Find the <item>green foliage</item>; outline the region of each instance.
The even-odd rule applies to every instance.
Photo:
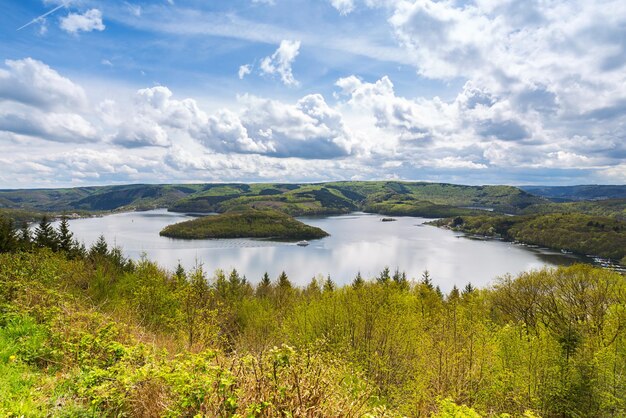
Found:
[[[318,228],[307,225],[280,212],[272,210],[264,210],[247,209],[240,211],[228,212],[220,215],[204,217],[183,222],[168,226],[161,231],[160,235],[174,238],[191,239],[224,238],[267,238],[294,241],[304,239],[316,239],[326,237],[327,233]]]
[[[400,270],[385,269],[376,280],[364,280],[359,274],[353,285],[338,286],[328,278],[317,277],[304,289],[295,286],[283,272],[273,283],[266,274],[255,289],[236,270],[206,275],[201,268],[169,273],[146,259],[126,270],[108,257],[67,259],[67,253],[46,250],[0,254],[0,415],[49,416],[332,416],[535,417],[622,416],[626,414],[626,284],[620,274],[583,265],[536,271],[498,279],[492,287],[481,289],[468,285],[461,291],[455,287],[443,298],[426,271],[418,282],[404,276]]]
[[[506,217],[466,217],[451,219],[444,219],[433,222],[435,225],[448,227],[454,230],[486,236],[495,236],[530,244],[543,246],[559,250],[563,249],[585,255],[590,254],[619,260],[626,255],[626,222],[611,218],[600,217],[581,214],[549,214],[545,215]]]

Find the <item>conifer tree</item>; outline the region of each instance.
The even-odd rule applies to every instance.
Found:
[[[261,280],[257,286],[256,291],[256,295],[260,297],[268,297],[270,294],[272,289],[272,285],[271,280],[267,272],[265,272]]]
[[[24,250],[30,250],[32,247],[32,236],[27,222],[23,222],[18,237],[20,243],[20,247]]]
[[[108,245],[104,236],[105,235],[100,235],[97,241],[91,247],[89,252],[92,257],[98,256],[105,257],[109,255],[109,252]]]
[[[391,278],[390,274],[390,270],[388,266],[386,266],[381,272],[377,279],[378,282],[383,284],[388,283]]]
[[[75,247],[75,242],[73,237],[73,233],[69,229],[69,223],[66,217],[63,217],[59,225],[57,234],[58,238],[58,249],[67,253],[72,253]]]
[[[428,270],[424,270],[422,277],[421,283],[425,285],[430,289],[433,289],[433,286],[429,271]]]
[[[292,285],[288,277],[284,271],[282,271],[277,280],[277,287],[280,289],[291,289]]]
[[[11,219],[0,217],[0,252],[12,252],[17,250],[18,246],[18,242],[16,234],[13,226],[13,222]]]
[[[356,276],[352,283],[352,287],[355,289],[357,289],[363,286],[364,282],[364,281],[361,275],[360,271],[358,271]]]
[[[40,222],[35,230],[35,234],[34,239],[36,245],[41,248],[47,247],[54,251],[58,250],[59,243],[57,234],[51,225],[46,215],[44,215]]]
[[[335,287],[336,287],[329,274],[325,282],[324,283],[324,287],[323,289],[325,293],[334,291]]]

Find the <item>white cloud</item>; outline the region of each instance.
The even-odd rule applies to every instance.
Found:
[[[302,98],[294,106],[277,101],[246,95],[239,98],[244,107],[240,114],[224,109],[209,117],[206,125],[199,125],[191,135],[210,148],[220,152],[239,152],[265,154],[282,158],[293,157],[323,159],[333,158],[350,155],[352,146],[351,136],[344,126],[340,114],[328,106],[321,95],[309,95]]]
[[[239,79],[242,79],[247,75],[251,73],[251,67],[249,64],[245,64],[240,66],[238,71],[238,75]]]
[[[102,31],[106,28],[102,20],[102,14],[100,10],[96,9],[91,9],[82,14],[71,13],[60,19],[60,27],[65,31],[72,34],[75,34],[82,31],[85,32],[90,32],[95,30]]]
[[[279,75],[284,85],[291,86],[297,86],[298,84],[293,75],[292,70],[292,65],[299,53],[299,49],[301,45],[300,41],[282,40],[277,50],[270,56],[266,57],[261,61],[260,66],[262,74],[273,75]]]
[[[337,9],[340,13],[340,14],[345,15],[351,13],[354,9],[355,5],[353,0],[330,0],[332,6]]]
[[[81,116],[76,114],[60,113],[44,113],[34,109],[30,109],[25,112],[20,112],[0,113],[0,131],[5,131],[17,134],[35,137],[50,141],[76,143],[87,142],[94,142],[98,140],[98,132],[92,125]]]
[[[150,119],[141,117],[134,117],[130,120],[126,121],[120,126],[118,131],[113,140],[114,143],[130,148],[139,147],[154,146],[165,147],[170,145],[167,133],[163,128]]]
[[[6,70],[0,68],[0,102],[4,100],[14,101],[33,106],[51,108],[79,108],[85,106],[87,101],[85,93],[83,89],[42,62],[29,58],[19,60],[5,60]]]

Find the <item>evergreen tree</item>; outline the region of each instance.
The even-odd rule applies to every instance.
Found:
[[[177,279],[181,281],[187,280],[186,279],[186,274],[185,270],[181,264],[179,259],[174,275]]]
[[[334,291],[335,287],[336,287],[330,276],[329,274],[325,282],[324,283],[324,289],[323,287],[324,292],[330,292]]]
[[[66,217],[63,217],[59,225],[57,234],[58,238],[58,249],[65,252],[69,254],[72,253],[75,247],[75,242],[73,238],[73,233],[69,229],[69,223]]]
[[[15,252],[18,248],[18,241],[16,233],[14,229],[13,222],[11,219],[0,217],[0,252]]]
[[[406,272],[404,272],[400,273],[399,269],[397,267],[392,278],[395,283],[399,285],[402,289],[404,289],[408,288],[408,281],[406,276]]]
[[[361,275],[360,271],[358,271],[356,276],[352,283],[352,287],[355,289],[357,289],[363,286],[364,282],[364,281]]]
[[[467,295],[472,293],[475,289],[473,285],[470,283],[468,283],[465,287],[462,293],[463,295]]]
[[[424,271],[422,274],[422,278],[421,283],[425,285],[430,289],[433,289],[433,286],[429,271],[428,270],[424,270]]]
[[[59,243],[57,234],[51,225],[46,215],[44,215],[39,224],[35,230],[35,234],[34,239],[36,245],[41,248],[47,247],[54,251],[58,250]]]
[[[377,281],[380,283],[384,284],[389,282],[391,278],[390,274],[390,270],[388,266],[385,266],[383,270],[377,278]]]
[[[455,284],[452,289],[448,295],[447,300],[453,302],[457,301],[460,297],[460,293],[459,290]]]
[[[271,294],[272,286],[271,280],[267,272],[265,272],[261,280],[257,286],[256,291],[256,295],[260,297],[267,297]]]
[[[292,285],[288,277],[284,271],[282,271],[277,280],[277,287],[284,290],[293,288],[292,287]]]
[[[20,247],[24,250],[30,250],[32,247],[32,239],[31,232],[30,230],[27,222],[23,222],[22,225],[21,229],[20,229],[18,238],[20,243]]]
[[[308,285],[305,290],[306,294],[310,296],[317,296],[321,294],[321,289],[319,285],[319,283],[316,277],[313,277]]]
[[[89,251],[90,256],[94,257],[98,256],[105,257],[109,255],[108,245],[104,236],[105,235],[100,235],[98,239],[92,246]]]

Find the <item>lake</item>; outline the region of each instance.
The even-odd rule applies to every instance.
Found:
[[[90,246],[102,233],[109,243],[120,246],[127,257],[138,259],[143,255],[172,271],[179,262],[187,269],[201,263],[207,273],[220,269],[229,271],[235,268],[253,283],[258,282],[265,271],[274,279],[284,270],[292,281],[299,285],[306,285],[315,275],[330,276],[338,284],[350,283],[359,270],[364,278],[374,278],[386,265],[393,271],[397,268],[406,272],[409,278],[419,278],[427,269],[433,281],[445,291],[456,285],[463,288],[469,281],[476,286],[486,285],[498,276],[508,273],[513,274],[542,267],[574,263],[578,259],[554,251],[535,249],[501,241],[470,239],[458,233],[423,224],[429,219],[410,217],[397,217],[395,222],[381,222],[382,215],[359,213],[337,216],[297,218],[308,224],[319,227],[331,234],[330,237],[310,242],[308,247],[300,247],[292,243],[245,239],[203,240],[179,240],[159,236],[159,231],[167,225],[189,219],[190,215],[168,212],[164,209],[150,211],[121,213],[100,217],[70,220],[70,229],[78,240]]]

